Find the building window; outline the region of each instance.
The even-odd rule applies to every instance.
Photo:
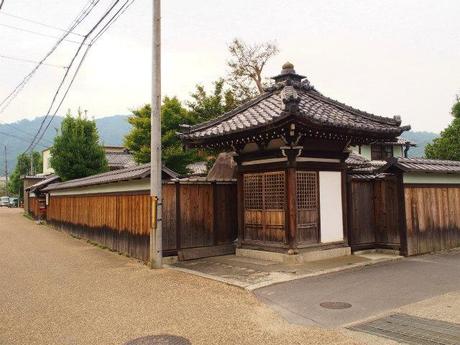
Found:
[[[375,145],[371,145],[371,159],[374,160],[385,160],[385,159],[393,157],[393,145],[383,145],[373,144]]]

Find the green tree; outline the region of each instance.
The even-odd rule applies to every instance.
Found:
[[[165,97],[161,108],[162,154],[162,160],[165,165],[171,169],[181,174],[187,173],[186,166],[200,159],[195,150],[183,150],[182,145],[177,135],[181,124],[195,124],[194,120],[176,97],[171,98]],[[127,119],[132,126],[131,131],[125,137],[124,144],[133,154],[137,163],[146,163],[150,162],[150,149],[151,127],[150,121],[151,115],[151,109],[150,105],[146,105],[138,109],[131,112],[134,114]]]
[[[30,158],[30,154],[23,153],[17,156],[17,163],[15,168],[10,176],[8,185],[9,193],[14,195],[18,195],[18,191],[22,199],[23,196],[23,181],[21,180],[21,176],[30,175],[31,173],[30,165],[31,161]],[[43,168],[42,163],[42,155],[38,152],[35,151],[32,153],[34,170],[33,174],[41,173]]]
[[[221,115],[226,112],[233,110],[238,104],[232,91],[224,88],[225,84],[224,79],[220,79],[213,83],[215,89],[208,93],[205,89],[203,85],[196,85],[196,91],[191,95],[192,101],[188,102],[187,105],[190,109],[191,116],[196,124],[213,119]]]
[[[432,144],[428,144],[425,148],[425,156],[430,159],[434,159],[453,160],[460,161],[460,100],[457,96],[457,102],[453,105],[451,113],[453,117],[453,119],[451,123],[445,130],[441,132],[440,137],[434,139]]]
[[[51,149],[51,156],[50,163],[56,174],[60,176],[63,181],[84,177],[108,171],[108,165],[104,150],[99,141],[99,135],[96,126],[95,121],[87,119],[81,116],[80,110],[77,117],[71,117],[70,110],[61,124],[61,134],[55,137],[53,146]]]

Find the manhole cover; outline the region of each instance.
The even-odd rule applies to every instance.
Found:
[[[153,336],[147,336],[131,340],[123,345],[191,345],[191,342],[187,339],[182,337],[171,335],[157,335]]]
[[[319,304],[321,305],[320,306],[327,309],[345,309],[350,308],[353,306],[349,303],[343,302],[323,302]]]

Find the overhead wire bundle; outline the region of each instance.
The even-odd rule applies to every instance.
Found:
[[[71,60],[69,65],[56,91],[46,114],[42,121],[38,130],[34,138],[25,151],[33,150],[36,144],[40,142],[57,114],[73,84],[78,73],[90,49],[109,28],[132,4],[136,0],[126,0],[122,2],[120,6],[116,6],[120,3],[120,0],[114,0],[112,3],[103,15],[84,37],[84,38]],[[57,106],[53,109],[53,108],[57,102]],[[48,119],[47,125],[45,124]]]
[[[27,148],[24,152],[32,151],[42,140],[49,141],[43,138],[45,134],[59,110],[71,88],[80,69],[90,49],[96,42],[110,27],[132,4],[135,0],[112,0],[109,5],[102,15],[90,29],[83,35],[74,31],[90,14],[101,0],[89,0],[69,26],[65,29],[49,25],[38,21],[7,13],[2,11],[0,14],[5,15],[36,24],[62,31],[63,33],[52,47],[45,55],[42,59],[36,62],[28,59],[23,59],[5,55],[0,56],[2,58],[15,60],[32,63],[36,63],[34,67],[14,88],[4,99],[0,101],[0,115],[4,111],[24,88],[41,66],[63,67],[65,72],[53,96],[47,111],[41,122],[38,131],[33,135],[22,130],[20,131],[32,138]],[[67,66],[59,66],[45,62],[64,41],[70,41],[66,38],[70,35],[78,36],[83,39],[79,42],[70,40],[78,45]],[[4,124],[7,125],[19,129],[12,124]],[[26,29],[16,28],[24,31]]]

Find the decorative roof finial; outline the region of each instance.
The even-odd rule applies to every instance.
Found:
[[[294,66],[291,62],[286,62],[282,67],[281,75],[282,74],[291,73],[295,73]]]
[[[285,62],[287,63],[283,64],[281,73],[279,75],[272,78],[277,83],[285,81],[294,81],[299,82],[306,77],[296,74],[295,70],[294,69],[294,65],[290,62]]]

